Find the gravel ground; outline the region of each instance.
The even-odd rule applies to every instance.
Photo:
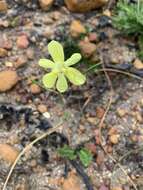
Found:
[[[109,73],[114,90],[114,94],[111,106],[102,127],[102,131],[105,153],[99,142],[99,123],[104,113],[110,97],[110,88],[106,78],[103,73],[88,72],[86,85],[77,88],[72,86],[67,93],[62,96],[52,91],[47,91],[40,89],[38,93],[33,92],[31,85],[31,80],[39,79],[44,72],[38,67],[37,60],[42,56],[47,57],[49,56],[46,48],[47,44],[52,38],[64,42],[70,34],[70,24],[73,19],[79,19],[85,23],[86,27],[97,33],[98,39],[96,43],[97,51],[92,58],[95,62],[101,59],[105,61],[106,67],[116,68],[132,72],[142,76],[142,70],[137,70],[132,63],[136,58],[136,45],[133,41],[119,37],[118,32],[113,29],[110,23],[110,18],[103,18],[103,15],[98,16],[99,11],[94,11],[85,15],[71,13],[57,1],[48,13],[40,10],[35,1],[24,4],[20,4],[10,0],[9,4],[10,8],[7,14],[1,14],[0,31],[0,37],[8,39],[8,46],[12,42],[12,47],[8,51],[8,56],[0,57],[0,70],[10,69],[16,70],[19,77],[18,82],[12,90],[0,94],[0,144],[4,145],[6,144],[11,145],[13,154],[16,154],[14,150],[21,151],[25,146],[50,128],[58,123],[61,118],[64,121],[61,127],[55,132],[32,147],[20,160],[17,165],[7,186],[7,190],[67,190],[62,184],[66,181],[69,173],[76,176],[78,180],[77,190],[134,190],[131,179],[139,190],[143,190],[143,105],[143,84],[140,80],[113,72]],[[84,147],[88,147],[93,154],[93,160],[89,167],[84,168],[79,161],[73,163],[62,158],[57,154],[57,149],[65,144],[69,144],[72,148]],[[0,190],[2,188],[10,167],[11,163],[4,159],[0,159]],[[17,36],[25,35],[29,40],[28,48],[21,48],[17,47]],[[22,66],[18,67],[14,65],[19,57]],[[43,105],[47,108],[43,114],[38,105]],[[10,22],[10,26],[3,27],[6,22]],[[80,65],[84,72],[88,67]],[[109,156],[110,155],[118,162],[115,163]],[[89,181],[92,188],[86,186]],[[2,150],[0,147],[0,156]],[[85,178],[89,175],[89,179]]]

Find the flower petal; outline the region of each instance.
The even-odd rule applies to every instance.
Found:
[[[66,72],[67,73],[65,73],[67,77],[70,81],[72,83],[76,85],[81,85],[85,83],[86,79],[86,77],[76,69],[75,68],[69,67]]]
[[[57,74],[53,72],[51,72],[49,73],[44,75],[42,79],[42,81],[45,87],[48,88],[53,88],[55,84],[57,78]]]
[[[59,74],[56,86],[57,90],[62,93],[66,91],[68,88],[67,80],[66,79],[63,73]]]
[[[80,60],[82,57],[80,53],[74,53],[70,58],[65,61],[65,65],[68,66],[74,65],[75,64],[80,61]]]
[[[54,61],[55,62],[64,62],[64,53],[62,45],[58,42],[53,40],[48,44],[48,50],[50,54]]]
[[[46,69],[51,68],[51,70],[54,66],[54,62],[50,61],[52,60],[46,59],[40,59],[38,64],[40,64],[38,65]]]

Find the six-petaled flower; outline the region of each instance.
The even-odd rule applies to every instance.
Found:
[[[53,60],[54,61],[52,61],[48,59],[40,59],[39,61],[39,65],[44,68],[46,69],[50,69],[51,71],[51,72],[44,75],[42,79],[43,84],[45,88],[54,88],[56,85],[56,89],[60,92],[62,93],[65,92],[68,88],[67,78],[71,83],[72,83],[75,85],[81,85],[85,83],[86,79],[86,77],[76,69],[72,67],[71,66],[75,64],[81,60],[81,54],[79,53],[74,53],[70,58],[65,61],[64,55],[64,51],[62,46],[59,42],[52,40],[48,45],[48,50]]]

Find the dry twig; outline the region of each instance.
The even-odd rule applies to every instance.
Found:
[[[2,190],[6,190],[7,184],[15,167],[19,160],[20,160],[21,156],[23,156],[28,150],[32,148],[33,145],[42,139],[46,137],[57,130],[61,125],[63,123],[61,122],[54,127],[48,130],[48,131],[37,138],[25,147],[20,153],[12,165],[6,179],[3,187]]]
[[[104,146],[103,140],[102,137],[102,127],[106,116],[109,110],[112,103],[112,99],[113,99],[114,92],[113,88],[112,83],[109,76],[107,72],[108,71],[118,72],[126,75],[134,77],[133,76],[133,75],[129,73],[120,71],[113,69],[106,69],[104,65],[104,61],[103,64],[103,69],[97,70],[100,71],[104,72],[108,82],[110,89],[110,95],[108,103],[106,107],[106,109],[103,116],[100,121],[99,126],[99,136],[101,147],[102,147],[104,151],[111,160],[119,166],[119,167],[128,178],[128,179],[134,188],[135,190],[139,190],[138,189],[136,185],[125,170],[124,169],[122,165],[111,155],[107,152]],[[141,80],[143,79],[139,77],[139,79],[136,75],[135,79],[136,78],[140,80]]]

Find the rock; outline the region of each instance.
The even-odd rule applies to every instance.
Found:
[[[86,12],[96,8],[98,8],[102,6],[108,2],[108,0],[87,0],[89,1],[85,0],[80,1],[82,0],[65,0],[66,6],[67,4],[68,9],[74,12]]]
[[[0,0],[0,12],[2,12],[7,11],[8,7],[7,2],[6,4],[6,0]]]
[[[80,41],[79,43],[79,47],[84,57],[88,58],[92,56],[96,50],[96,45],[93,43],[84,41]]]
[[[104,162],[105,156],[103,151],[99,151],[97,155],[96,162],[99,166]]]
[[[96,125],[98,123],[98,119],[95,117],[87,117],[87,121],[92,125]]]
[[[109,139],[112,144],[116,144],[120,141],[119,140],[120,135],[118,134],[114,134],[110,136]]]
[[[117,128],[113,127],[112,126],[109,130],[108,135],[110,136],[116,134],[118,134],[118,132]]]
[[[49,112],[44,112],[43,115],[45,118],[49,119],[51,116]]]
[[[28,39],[26,35],[22,35],[17,38],[17,42],[15,43],[17,43],[17,47],[22,49],[26,49],[28,47],[29,43]]]
[[[136,142],[138,142],[138,136],[136,135],[131,135],[130,137],[131,141]]]
[[[121,117],[125,116],[127,114],[127,110],[122,108],[118,108],[117,110],[117,114]]]
[[[31,84],[30,86],[30,90],[32,94],[39,94],[41,92],[41,88],[36,84]]]
[[[40,8],[41,6],[42,10],[46,11],[47,10],[50,8],[54,1],[55,0],[39,0]]]
[[[124,190],[120,187],[114,187],[112,188],[110,189],[112,190]]]
[[[95,140],[97,145],[100,145],[101,143],[100,137],[100,133],[98,129],[97,128],[94,132]]]
[[[8,53],[6,49],[2,48],[0,48],[0,58],[2,58],[8,55]]]
[[[40,113],[44,113],[47,112],[47,107],[43,104],[39,104],[41,105],[38,105],[37,109]]]
[[[137,111],[136,113],[135,111],[135,117],[138,122],[142,123],[143,119],[142,114],[141,113]]]
[[[25,65],[27,62],[28,61],[26,55],[20,55],[14,64],[15,69],[16,68],[19,68]]]
[[[135,68],[141,70],[139,69],[143,69],[143,64],[141,60],[137,59],[133,62],[133,64]]]
[[[109,190],[109,188],[107,186],[103,185],[101,185],[99,189],[100,190]]]
[[[97,33],[93,32],[91,32],[90,34],[89,32],[88,38],[90,42],[97,42],[98,40],[98,38]]]
[[[34,58],[34,53],[33,49],[29,48],[30,49],[27,49],[26,53],[27,57],[29,60],[33,60]]]
[[[0,19],[0,27],[2,27],[6,28],[10,25],[9,24],[8,20],[4,20]]]
[[[73,20],[70,26],[70,33],[72,37],[77,37],[81,35],[81,34],[85,34],[86,33],[86,29],[85,28],[79,20]]]
[[[89,144],[85,144],[86,149],[88,149],[91,153],[95,155],[97,151],[96,145],[93,143],[87,143]]]
[[[105,110],[101,107],[97,107],[96,110],[96,114],[99,119],[101,119],[103,116],[105,112]]]
[[[111,11],[109,9],[105,9],[107,10],[104,10],[103,15],[108,16],[106,17],[111,17]]]
[[[58,11],[54,11],[53,13],[52,11],[51,18],[54,20],[59,20],[61,17],[62,16],[60,12]]]
[[[113,144],[117,144],[119,141],[120,135],[117,129],[118,128],[113,127],[111,128],[110,129],[108,133],[110,142]]]
[[[0,144],[0,157],[7,162],[11,164],[13,163],[19,154],[19,151],[13,147],[7,144]]]
[[[10,40],[6,37],[4,37],[2,36],[0,40],[0,48],[4,48],[4,49],[8,50],[12,49],[12,41]]]
[[[140,103],[143,108],[143,98],[141,98]]]
[[[43,36],[49,39],[50,38],[51,38],[53,34],[53,29],[52,31],[50,26],[46,26],[48,27],[45,27],[43,32]]]
[[[75,174],[71,173],[68,175],[68,178],[64,180],[62,187],[62,190],[69,190],[69,188],[72,190],[82,190],[80,186],[80,182],[78,178]]]
[[[6,67],[13,67],[14,65],[12,62],[6,61],[5,64]]]
[[[17,71],[8,70],[4,70],[6,71],[1,71],[0,74],[0,92],[5,92],[11,89],[11,88],[17,84],[18,80],[18,76],[16,72]]]
[[[15,190],[28,190],[29,189],[27,183],[26,182],[22,184],[18,184],[15,188]]]
[[[3,48],[5,48],[7,50],[11,50],[12,48],[12,41],[8,40],[6,40],[5,42],[4,40]]]

